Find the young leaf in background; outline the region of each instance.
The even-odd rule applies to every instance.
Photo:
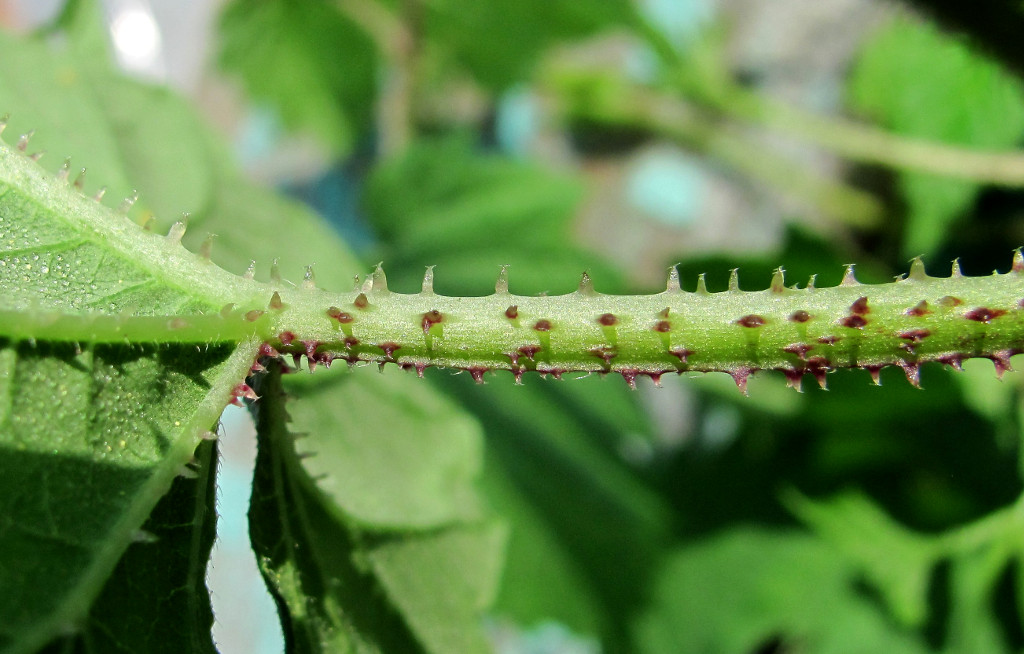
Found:
[[[932,25],[907,18],[899,18],[883,29],[865,45],[849,82],[850,103],[853,108],[901,134],[947,143],[969,145],[980,149],[1007,150],[1020,143],[1024,130],[1024,88],[1021,83],[960,39],[942,32]],[[951,236],[953,227],[969,206],[980,188],[976,184],[917,173],[900,173],[900,187],[907,205],[903,253],[907,256],[932,253]]]

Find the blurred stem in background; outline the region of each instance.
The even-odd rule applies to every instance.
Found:
[[[1024,151],[994,152],[911,138],[866,123],[813,113],[740,86],[722,65],[725,58],[716,35],[705,39],[690,53],[682,54],[657,30],[641,20],[638,30],[665,66],[663,88],[635,83],[621,76],[598,71],[558,70],[550,71],[546,86],[560,102],[569,119],[591,120],[616,127],[645,130],[715,159],[758,181],[804,200],[811,208],[861,230],[877,226],[883,212],[877,198],[842,181],[828,178],[808,167],[770,149],[752,128],[768,130],[787,138],[812,144],[851,162],[881,166],[896,170],[926,173],[992,185],[1024,189]]]
[[[399,0],[392,12],[374,0],[337,0],[338,8],[370,34],[379,50],[390,64],[381,85],[377,102],[377,124],[379,154],[383,157],[393,156],[403,151],[414,138],[416,130],[416,109],[420,92],[421,60],[423,44],[423,8],[421,0]]]

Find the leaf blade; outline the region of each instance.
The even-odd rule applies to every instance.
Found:
[[[855,109],[875,118],[900,134],[987,149],[1012,148],[1024,131],[1024,88],[992,62],[930,25],[900,17],[869,41],[862,52],[849,82],[850,102]],[[917,173],[900,174],[900,187],[909,206],[903,251],[909,256],[934,252],[947,236],[955,220],[968,208],[978,191],[980,185]]]
[[[211,348],[208,358],[192,358],[189,345],[163,354],[163,361],[113,346],[102,348],[105,358],[92,369],[86,368],[72,346],[20,345],[19,356],[32,358],[30,371],[16,372],[10,344],[5,345],[5,377],[14,380],[11,386],[26,402],[10,408],[0,429],[4,486],[2,513],[8,526],[0,535],[0,587],[15,589],[21,594],[6,593],[0,604],[0,652],[29,652],[78,623],[144,522],[227,404],[237,380],[250,366],[258,344],[249,341],[240,347]],[[93,426],[82,420],[73,428],[54,434],[51,425],[62,425],[60,415],[69,415],[68,407],[52,406],[45,389],[75,384],[94,386]],[[152,407],[148,420],[131,421],[134,408],[124,394],[139,392]],[[55,448],[65,453],[60,458],[47,453]],[[48,518],[40,530],[37,514]],[[25,488],[37,489],[38,494],[26,495]]]
[[[307,460],[296,455],[283,404],[284,391],[278,362],[269,362],[269,372],[257,381],[262,399],[254,406],[259,444],[256,478],[250,512],[250,531],[265,580],[277,601],[290,651],[431,652],[483,651],[481,612],[494,596],[500,564],[502,528],[485,522],[450,522],[426,530],[411,528],[400,531],[375,529],[346,519],[344,495],[338,499],[321,491],[306,469]],[[457,590],[444,596],[446,609],[438,613],[434,595],[455,577],[460,582]]]
[[[217,650],[210,635],[214,617],[205,583],[206,564],[214,541],[216,512],[214,508],[217,454],[214,442],[208,441],[201,444],[196,453],[197,478],[178,477],[167,495],[162,498],[146,522],[137,539],[126,551],[92,607],[84,625],[73,638],[64,637],[51,644],[48,651],[64,651],[74,647],[77,651],[102,653],[163,652],[190,652],[214,654]]]

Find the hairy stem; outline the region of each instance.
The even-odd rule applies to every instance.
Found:
[[[503,270],[493,295],[482,297],[452,297],[433,294],[431,270],[419,294],[390,292],[380,267],[360,288],[343,295],[312,289],[263,286],[269,301],[255,308],[231,308],[214,315],[135,317],[107,316],[76,317],[20,312],[0,312],[3,331],[14,337],[86,341],[215,342],[255,335],[266,343],[263,354],[288,353],[307,357],[310,367],[335,361],[389,363],[416,370],[437,366],[468,370],[479,380],[489,370],[509,370],[518,380],[525,371],[560,375],[566,372],[619,373],[632,385],[640,374],[657,379],[666,372],[719,371],[732,374],[742,389],[750,373],[763,369],[781,370],[796,387],[807,373],[824,385],[826,372],[839,368],[861,367],[875,374],[884,366],[898,365],[916,385],[921,362],[936,361],[958,367],[965,357],[991,358],[999,373],[1009,368],[1009,357],[1024,350],[1024,260],[1017,254],[1012,271],[983,278],[963,277],[957,270],[948,278],[928,277],[921,262],[915,261],[907,278],[885,285],[858,284],[850,268],[841,286],[829,288],[786,288],[780,269],[768,289],[758,292],[740,291],[735,274],[729,291],[708,294],[701,281],[696,292],[683,291],[673,269],[665,292],[648,295],[620,296],[597,293],[585,275],[577,292],[559,296],[522,296],[509,293]]]
[[[858,366],[874,373],[886,365],[901,366],[916,385],[920,363],[937,360],[958,367],[964,358],[984,356],[994,361],[999,372],[1009,367],[1009,357],[1024,350],[1024,260],[1017,254],[1012,272],[985,278],[966,278],[957,271],[949,278],[927,277],[922,263],[916,260],[907,279],[880,285],[858,284],[851,268],[840,287],[788,289],[779,270],[767,291],[740,292],[735,274],[729,292],[706,293],[701,282],[696,292],[683,292],[673,269],[664,292],[650,295],[620,296],[597,294],[585,274],[577,292],[560,296],[527,297],[509,294],[504,271],[492,296],[469,298],[433,295],[429,271],[421,294],[409,295],[387,291],[383,270],[378,269],[361,290],[329,300],[337,303],[322,311],[319,321],[307,322],[309,307],[284,308],[273,323],[279,330],[271,345],[326,363],[336,358],[394,364],[419,370],[432,365],[466,369],[479,379],[488,370],[509,370],[518,378],[529,369],[558,376],[567,371],[618,372],[632,385],[639,374],[657,378],[666,372],[717,371],[731,373],[742,389],[749,373],[762,369],[781,370],[796,387],[807,372],[823,383],[828,370]]]
[[[781,370],[797,388],[804,374],[812,374],[822,385],[830,369],[860,367],[876,374],[883,366],[898,365],[916,385],[920,363],[934,360],[958,367],[965,357],[991,358],[1000,373],[1009,367],[1009,357],[1024,350],[1024,258],[1018,250],[1009,273],[964,278],[955,263],[949,278],[928,277],[922,261],[915,260],[907,277],[889,284],[865,285],[855,280],[852,265],[837,288],[787,287],[780,268],[765,291],[741,292],[735,272],[728,291],[708,294],[701,279],[695,292],[683,291],[674,268],[662,293],[622,296],[599,294],[585,274],[577,291],[566,295],[531,297],[511,294],[505,269],[499,275],[494,294],[483,297],[448,297],[433,293],[433,270],[428,268],[419,294],[391,292],[380,267],[348,293],[330,293],[317,288],[311,270],[297,287],[272,274],[269,284],[229,274],[209,261],[209,253],[191,254],[179,243],[185,226],[178,222],[166,236],[150,233],[44,171],[29,157],[0,145],[0,231],[8,243],[29,242],[33,226],[43,224],[61,233],[50,244],[0,249],[0,338],[87,342],[197,343],[263,341],[262,355],[285,353],[307,358],[310,368],[341,358],[349,362],[392,363],[422,372],[427,365],[466,369],[479,381],[487,371],[506,370],[519,379],[527,370],[557,376],[571,371],[621,374],[631,386],[641,374],[657,379],[666,372],[719,371],[731,374],[742,390],[750,373],[764,369]],[[119,290],[84,308],[72,302],[48,306],[38,301],[54,283],[60,288],[78,278],[75,269],[42,270],[48,247],[56,250],[52,265],[67,265],[88,254],[103,267],[133,265],[124,274],[149,278],[141,284],[178,313],[113,302],[124,294]]]

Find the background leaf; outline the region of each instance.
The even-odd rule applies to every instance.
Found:
[[[417,517],[404,517],[402,503],[409,495],[389,495],[389,483],[400,470],[388,470],[376,465],[362,473],[367,484],[364,488],[330,489],[330,496],[319,489],[322,480],[310,477],[293,448],[294,434],[288,430],[279,367],[272,363],[271,372],[259,380],[260,402],[253,405],[260,441],[249,526],[262,571],[278,603],[288,645],[304,651],[390,651],[445,653],[486,651],[481,616],[493,597],[500,569],[503,531],[499,526],[468,522],[455,523],[445,528],[391,533],[374,530],[347,519],[345,506],[368,507],[386,500],[396,506],[383,506],[382,518],[416,523]],[[342,407],[348,401],[346,384],[333,384],[316,392],[330,394]],[[452,498],[446,490],[433,502],[451,501],[446,516],[461,510],[465,489]],[[408,461],[404,468],[436,479],[437,473],[427,463],[418,471]],[[419,431],[392,434],[395,438],[416,439]],[[330,452],[325,452],[326,464],[335,463]],[[357,441],[353,433],[349,446]]]
[[[513,293],[566,292],[574,289],[582,272],[587,269],[604,293],[621,287],[621,277],[614,269],[592,253],[571,244],[571,221],[583,193],[579,182],[568,175],[481,151],[463,138],[421,140],[396,158],[382,162],[368,178],[363,205],[381,240],[381,256],[388,263],[389,277],[397,288],[417,289],[425,265],[436,265],[435,288],[439,293],[479,295],[492,292],[500,265],[510,266],[510,287]]]
[[[1019,82],[964,44],[930,25],[904,18],[893,21],[866,45],[848,83],[851,106],[901,134],[992,150],[1007,149],[1017,143],[1024,134],[1024,92]],[[901,173],[900,189],[907,204],[907,220],[903,252],[909,256],[934,252],[949,235],[954,223],[969,206],[979,188],[975,184],[916,173]]]
[[[541,0],[495,0],[485,3],[470,3],[445,0],[428,3],[425,22],[428,37],[458,65],[465,68],[480,83],[493,90],[501,89],[527,77],[533,66],[546,50],[560,41],[583,38],[617,25],[628,23],[634,19],[633,5],[622,0],[600,0],[582,5],[571,0],[554,0],[548,3]]]
[[[235,0],[224,9],[220,26],[221,44],[220,63],[224,70],[237,74],[252,97],[273,107],[287,127],[315,134],[337,153],[349,152],[367,127],[374,102],[377,66],[375,46],[363,30],[336,8],[335,3],[318,0]]]
[[[851,565],[862,569],[871,584],[875,585],[889,604],[891,612],[904,626],[917,627],[922,625],[927,616],[927,595],[931,572],[941,552],[934,541],[913,533],[894,522],[865,497],[853,493],[833,498],[825,502],[815,502],[796,493],[789,493],[786,501],[794,512],[822,537],[848,558]]]
[[[667,561],[656,588],[653,606],[637,623],[640,652],[673,654],[756,651],[761,648],[803,648],[817,652],[847,652],[852,643],[864,650],[894,652],[926,652],[925,644],[911,634],[895,629],[869,600],[856,593],[852,570],[834,550],[812,537],[788,532],[741,529],[730,531],[677,551]]]

